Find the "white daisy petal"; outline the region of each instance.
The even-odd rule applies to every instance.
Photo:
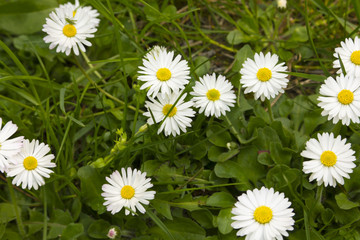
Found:
[[[354,40],[350,38],[345,39],[345,42],[341,42],[341,47],[339,47],[335,48],[335,51],[334,56],[336,59],[333,63],[333,67],[336,68],[340,68],[337,72],[338,74],[343,73],[342,70],[339,58],[340,57],[347,75],[350,75],[354,77],[360,77],[359,72],[360,74],[360,39],[356,36]]]
[[[232,220],[234,220],[231,225],[234,229],[241,229],[237,232],[237,236],[246,236],[245,239],[256,240],[268,240],[283,239],[282,236],[288,236],[287,231],[293,230],[294,221],[292,216],[294,216],[293,209],[289,208],[291,204],[283,193],[275,192],[273,188],[269,189],[263,187],[259,190],[254,188],[253,192],[249,190],[245,193],[238,197],[239,201],[235,203],[235,207],[231,210],[233,215]]]
[[[218,118],[222,115],[225,115],[225,111],[230,111],[229,107],[233,107],[235,102],[236,96],[232,89],[233,87],[230,82],[226,80],[224,76],[220,75],[217,78],[214,72],[212,75],[205,75],[201,77],[199,82],[197,82],[193,88],[193,90],[190,94],[194,96],[195,103],[194,104],[195,107],[200,108],[199,111],[201,113],[205,111],[205,116],[214,116]]]
[[[14,124],[10,121],[11,122],[7,122],[3,128],[1,128],[2,120],[0,117],[0,171],[3,172],[7,172],[8,170],[9,163],[8,159],[17,154],[21,151],[23,136],[10,139],[9,138],[16,132],[18,128],[16,124]]]
[[[158,134],[163,131],[166,137],[171,134],[175,136],[180,134],[180,130],[186,133],[186,127],[191,127],[191,117],[195,116],[195,111],[190,108],[193,104],[193,101],[184,102],[184,98],[185,98],[187,94],[185,94],[180,98],[182,92],[175,92],[168,95],[166,93],[164,97],[160,93],[157,95],[158,101],[153,98],[149,97],[151,101],[146,101],[145,105],[148,111],[144,113],[144,116],[148,117],[147,123],[150,125],[154,124],[154,122],[151,113],[152,113],[156,123],[163,121],[161,125],[158,130]],[[180,97],[175,106],[173,107],[174,104],[179,97]]]
[[[75,5],[69,2],[60,6],[50,13],[49,18],[46,19],[46,24],[43,25],[43,31],[48,34],[44,39],[45,43],[50,43],[49,49],[54,49],[57,45],[56,52],[63,52],[68,56],[73,48],[75,55],[79,55],[79,49],[85,52],[85,49],[83,45],[89,46],[92,44],[85,38],[92,38],[97,30],[100,20],[98,19],[99,13],[94,9],[88,6],[84,7],[80,6],[77,0]]]
[[[150,97],[154,97],[160,92],[164,98],[166,94],[170,95],[172,90],[174,92],[178,92],[183,89],[184,89],[186,84],[188,84],[190,77],[190,69],[186,60],[181,60],[181,56],[177,55],[174,59],[174,51],[169,52],[163,47],[155,46],[152,50],[145,55],[143,61],[143,66],[140,66],[138,72],[140,75],[137,79],[144,82],[140,89],[145,89],[149,87],[147,94]]]
[[[351,121],[355,123],[359,123],[360,121],[359,117],[360,109],[360,102],[358,101],[359,84],[360,84],[359,79],[355,78],[351,75],[342,75],[336,77],[336,80],[331,77],[327,78],[321,86],[320,91],[321,96],[318,97],[318,105],[323,109],[322,116],[328,115],[329,120],[333,119],[334,124],[341,120],[343,125],[349,125]]]
[[[326,187],[327,185],[335,187],[337,183],[344,185],[344,178],[350,178],[347,173],[351,173],[353,169],[356,165],[352,162],[356,160],[354,155],[354,151],[350,149],[351,145],[350,143],[346,143],[346,139],[341,139],[341,135],[334,139],[333,133],[325,133],[321,134],[318,134],[318,140],[311,138],[306,144],[306,148],[301,152],[301,156],[312,159],[311,160],[303,162],[303,171],[307,174],[311,174],[310,181],[316,179],[319,186],[323,183]]]
[[[283,63],[277,64],[279,57],[275,54],[271,55],[270,53],[264,55],[261,51],[260,54],[255,53],[254,60],[249,58],[245,61],[240,72],[242,76],[240,82],[245,88],[245,93],[253,92],[256,99],[260,98],[262,102],[266,99],[274,98],[278,93],[283,93],[285,88],[288,83],[287,74],[280,73],[286,71],[287,67]]]
[[[18,186],[21,184],[24,189],[27,188],[29,189],[34,188],[36,191],[40,185],[41,186],[45,184],[44,178],[48,178],[53,171],[47,168],[52,168],[56,167],[56,164],[50,161],[55,158],[53,154],[48,154],[50,150],[49,146],[42,143],[40,144],[38,140],[34,140],[30,141],[25,139],[19,153],[9,158],[9,169],[7,173],[7,177],[15,177],[12,182]]]
[[[146,173],[142,173],[135,169],[128,168],[127,171],[123,168],[121,170],[121,174],[117,170],[105,179],[111,184],[104,184],[102,187],[103,192],[101,195],[105,198],[104,206],[106,206],[108,211],[114,214],[120,211],[125,207],[132,210],[132,216],[136,212],[136,208],[140,213],[145,213],[145,209],[140,203],[148,205],[150,200],[154,199],[155,191],[146,191],[153,185],[148,183],[152,180],[146,177]],[[125,209],[125,215],[127,215],[131,212],[129,210]],[[125,185],[121,184],[125,182]]]

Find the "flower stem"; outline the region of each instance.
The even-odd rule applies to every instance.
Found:
[[[272,109],[270,100],[268,99],[266,99],[266,102],[267,106],[270,119],[270,120],[272,123],[274,119],[273,116]]]
[[[23,237],[25,237],[26,233],[25,232],[24,226],[21,218],[21,214],[17,205],[17,202],[13,187],[10,179],[8,178],[7,177],[7,182],[11,198],[12,201],[14,206],[15,216],[16,214],[16,219],[20,235]]]
[[[45,184],[42,188],[43,193],[43,197],[44,205],[43,204],[44,209],[44,213],[43,228],[43,240],[46,240],[47,238],[47,197],[46,195]]]

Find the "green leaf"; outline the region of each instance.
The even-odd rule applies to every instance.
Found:
[[[29,224],[28,227],[29,231],[28,232],[29,235],[33,235],[35,233],[39,231],[43,228],[43,223],[44,217],[42,213],[36,210],[29,210],[30,219],[30,223],[34,222],[38,222],[40,224]]]
[[[191,212],[191,217],[201,225],[202,227],[207,228],[212,228],[214,227],[213,222],[214,218],[210,211],[207,209],[199,209],[201,210],[196,210]]]
[[[201,240],[205,239],[205,230],[196,223],[190,219],[188,218],[177,217],[172,221],[166,220],[165,224],[169,230],[176,240]],[[168,239],[170,238],[164,235],[162,239]]]
[[[16,218],[15,209],[14,205],[9,203],[0,203],[0,223],[6,223],[11,221],[15,219]],[[20,212],[21,210],[18,206],[18,211]]]
[[[360,206],[360,204],[350,201],[344,193],[340,193],[335,196],[335,197],[337,205],[342,209],[347,210]]]
[[[65,212],[59,209],[55,209],[50,220],[51,223],[55,223],[56,224],[52,224],[48,234],[48,239],[56,238],[62,234],[67,225],[73,222],[73,220],[69,212]]]
[[[252,58],[254,57],[254,53],[250,46],[247,44],[246,44],[239,50],[237,52],[235,56],[235,61],[234,65],[232,69],[233,72],[239,72],[241,68],[243,63],[244,63],[247,58]]]
[[[84,228],[82,224],[78,223],[69,223],[71,224],[67,225],[63,232],[61,236],[61,240],[74,240],[78,239],[79,236],[83,234],[84,230]]]
[[[155,198],[152,202],[151,202],[156,211],[161,214],[168,219],[171,220],[173,219],[171,213],[171,209],[169,204],[168,203],[168,202],[158,199]]]
[[[97,220],[90,225],[87,231],[88,235],[93,238],[100,239],[102,239],[107,238],[107,234],[109,229],[111,225],[110,223],[102,219],[98,219],[100,220]]]
[[[211,64],[208,58],[204,56],[198,56],[194,61],[195,69],[195,73],[200,77],[208,73],[210,69],[211,65]]]
[[[236,201],[233,196],[229,193],[225,192],[216,192],[207,199],[206,204],[206,205],[216,207],[225,208],[229,208],[233,206]]]
[[[29,34],[37,32],[41,30],[46,18],[53,9],[58,6],[57,1],[53,0],[16,0],[11,2],[7,1],[3,1],[0,5],[0,29],[8,32],[14,34]]]
[[[229,44],[234,45],[241,44],[239,43],[249,42],[250,40],[250,39],[247,34],[245,34],[241,31],[237,29],[230,32],[229,33],[226,38]]]
[[[226,147],[226,144],[232,140],[230,135],[228,131],[227,131],[223,128],[217,125],[211,125],[211,126],[207,128],[206,135],[207,136],[209,141],[216,146],[221,147]]]
[[[219,213],[219,214],[217,218],[218,230],[219,228],[220,233],[225,234],[226,234],[230,233],[233,229],[231,226],[232,221],[234,221],[230,218],[233,216],[231,212],[232,210],[232,208],[228,208],[226,209],[222,209]]]
[[[81,185],[82,201],[91,207],[93,210],[98,211],[99,214],[103,213],[106,210],[104,205],[103,204],[104,200],[100,193],[102,192],[101,187],[105,180],[96,170],[90,166],[83,166],[85,167],[81,167],[78,171],[78,175],[81,181]]]

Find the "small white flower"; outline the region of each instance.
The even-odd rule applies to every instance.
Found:
[[[150,49],[149,50],[147,54],[145,56],[146,59],[153,58],[155,61],[158,58],[160,53],[165,51],[166,53],[166,48],[162,46],[155,45],[155,46]]]
[[[317,97],[320,102],[318,104],[323,110],[321,114],[324,116],[328,115],[328,120],[333,119],[334,124],[341,120],[342,124],[349,125],[351,120],[355,123],[359,123],[360,109],[360,83],[359,79],[355,79],[353,76],[349,75],[345,76],[341,74],[340,76],[337,76],[335,81],[332,77],[327,78],[320,88],[320,94],[324,96]]]
[[[345,42],[341,41],[341,47],[339,47],[335,48],[335,51],[334,56],[336,59],[333,63],[333,67],[336,68],[340,68],[337,72],[338,74],[342,73],[341,65],[339,59],[339,55],[340,57],[347,75],[351,75],[355,77],[360,77],[360,39],[356,36],[354,40],[350,38],[345,39]]]
[[[46,24],[43,25],[43,31],[47,33],[48,35],[44,37],[44,41],[50,44],[49,48],[53,50],[57,45],[56,52],[65,52],[66,55],[69,55],[72,48],[76,55],[79,55],[79,49],[84,52],[86,51],[84,45],[91,46],[92,44],[86,39],[94,37],[94,33],[97,31],[93,16],[88,9],[83,8],[78,6],[74,12],[72,4],[67,4],[55,9],[55,11],[51,12],[49,16],[46,20]]]
[[[233,217],[231,218],[235,221],[230,225],[235,229],[241,229],[237,232],[237,236],[246,236],[245,240],[282,240],[284,236],[290,236],[287,232],[293,230],[294,219],[291,217],[294,216],[293,209],[289,208],[291,204],[283,193],[275,192],[273,188],[268,189],[263,186],[260,190],[256,189],[252,191],[249,190],[245,193],[238,197],[238,202],[235,203],[235,207],[232,210]]]
[[[220,75],[216,78],[215,72],[213,75],[207,75],[200,77],[200,81],[196,83],[191,94],[194,96],[193,99],[195,102],[194,107],[200,108],[199,113],[205,112],[205,116],[212,116],[219,117],[222,115],[226,115],[225,111],[230,111],[230,107],[233,107],[236,97],[233,90],[232,91],[233,86],[224,76]]]
[[[115,228],[110,228],[108,232],[107,237],[110,239],[115,239],[117,235],[117,232]]]
[[[190,117],[195,116],[195,111],[190,108],[194,104],[192,101],[184,102],[184,100],[187,94],[182,95],[179,100],[173,108],[174,104],[181,94],[181,92],[177,93],[172,93],[169,97],[166,93],[164,98],[161,94],[157,94],[158,101],[153,98],[149,97],[151,101],[146,101],[145,107],[149,110],[143,114],[148,117],[147,123],[150,125],[154,124],[152,116],[150,112],[151,110],[156,123],[163,121],[161,125],[158,130],[158,134],[164,130],[165,137],[171,134],[175,136],[180,134],[180,130],[186,133],[186,128],[191,126],[192,119]]]
[[[72,16],[70,15],[67,16],[70,17],[74,18],[77,13],[77,10],[81,8],[83,10],[81,11],[86,11],[88,16],[89,16],[89,24],[93,24],[96,28],[99,25],[100,19],[98,19],[99,14],[97,10],[89,6],[80,6],[79,0],[75,0],[75,4],[70,3],[72,2],[67,2],[67,3],[59,5],[59,8],[62,8],[66,11],[64,12],[72,13]]]
[[[253,60],[249,58],[244,62],[243,67],[240,72],[242,76],[239,82],[246,88],[244,93],[254,92],[256,99],[260,98],[262,102],[266,99],[274,98],[278,93],[284,93],[284,88],[286,87],[289,80],[286,78],[287,74],[281,72],[287,71],[287,67],[283,63],[277,64],[279,59],[277,55],[268,53],[264,57],[264,55],[261,51],[260,54],[256,53]]]
[[[158,47],[154,50],[150,51],[143,59],[143,66],[139,67],[140,71],[138,73],[141,75],[137,78],[141,81],[145,82],[140,89],[145,89],[150,87],[146,95],[154,97],[161,91],[163,98],[167,94],[171,94],[171,91],[177,92],[185,88],[185,86],[189,81],[190,77],[189,75],[190,73],[187,61],[185,60],[181,60],[181,56],[177,55],[174,60],[174,51],[167,52],[165,48]]]
[[[27,188],[30,189],[33,187],[36,191],[40,185],[41,186],[45,184],[44,177],[49,179],[50,175],[53,171],[48,168],[52,168],[56,167],[55,163],[51,162],[52,159],[54,159],[54,155],[52,154],[45,155],[51,150],[49,146],[36,140],[29,141],[27,139],[23,141],[23,145],[21,151],[17,155],[13,156],[9,159],[9,170],[7,174],[8,177],[15,177],[12,182],[18,186],[21,184],[23,189]]]
[[[0,171],[3,172],[8,170],[9,163],[8,160],[11,157],[19,153],[21,149],[22,145],[22,142],[24,137],[22,136],[11,139],[9,139],[17,130],[18,129],[17,125],[12,123],[11,121],[6,123],[4,127],[1,130],[2,122],[2,118],[0,118]]]
[[[312,138],[306,142],[306,148],[301,152],[301,156],[311,159],[310,161],[303,161],[303,171],[307,174],[311,173],[310,177],[310,181],[317,180],[317,184],[320,185],[324,183],[325,187],[329,185],[335,187],[337,182],[342,185],[344,184],[344,178],[350,178],[349,173],[353,173],[353,169],[356,165],[352,162],[356,160],[350,143],[345,144],[347,139],[341,139],[341,135],[336,138],[335,139],[333,133],[323,133],[322,135],[318,133],[318,140]]]
[[[142,173],[142,172],[135,169],[133,170],[129,167],[126,172],[124,168],[121,169],[121,175],[117,170],[110,175],[110,177],[106,177],[106,179],[109,184],[104,184],[102,187],[103,193],[100,195],[103,196],[105,200],[104,205],[106,206],[107,210],[114,214],[120,211],[125,207],[125,214],[127,215],[131,212],[127,209],[131,209],[132,216],[138,209],[141,213],[145,213],[146,211],[142,204],[148,205],[150,200],[154,199],[155,191],[146,191],[153,186],[150,178],[146,178],[146,172]]]
[[[286,8],[287,0],[277,0],[278,9],[279,8]]]

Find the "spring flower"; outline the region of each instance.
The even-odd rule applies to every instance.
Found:
[[[81,10],[86,12],[86,13],[89,17],[88,24],[91,24],[95,26],[97,28],[100,22],[100,19],[98,19],[99,14],[97,10],[89,6],[80,6],[79,0],[75,0],[75,4],[70,3],[72,2],[66,2],[68,3],[59,5],[59,8],[63,8],[66,12],[71,13],[68,17],[73,17],[74,18],[77,13],[78,9],[82,9]]]
[[[255,53],[254,60],[249,58],[244,62],[243,67],[240,71],[242,76],[240,82],[245,88],[245,94],[251,92],[255,93],[255,99],[260,98],[262,102],[266,99],[274,98],[278,93],[284,93],[284,88],[286,87],[289,80],[286,78],[288,74],[282,73],[288,69],[283,63],[277,64],[279,59],[277,55],[268,53],[265,56],[261,51],[260,54]]]
[[[301,152],[301,156],[311,159],[311,160],[303,162],[303,171],[307,174],[311,173],[310,177],[310,181],[316,180],[318,185],[324,183],[325,187],[329,185],[335,187],[337,182],[342,185],[344,184],[344,178],[350,178],[349,173],[352,173],[353,169],[356,165],[353,163],[356,159],[350,143],[345,144],[347,139],[341,139],[341,136],[334,138],[333,133],[317,134],[318,140],[312,138],[306,142],[306,146],[305,150]]]
[[[189,81],[190,78],[189,73],[190,73],[187,61],[185,60],[181,60],[181,56],[177,55],[174,60],[174,51],[167,52],[165,48],[158,47],[146,54],[143,60],[143,66],[139,66],[140,70],[138,73],[141,75],[137,78],[141,81],[146,82],[141,86],[140,90],[150,87],[146,95],[155,97],[160,91],[164,99],[165,94],[171,95],[171,91],[177,92],[185,88],[185,86]]]
[[[332,77],[327,78],[320,88],[320,94],[323,95],[317,98],[321,102],[317,104],[324,110],[320,113],[324,116],[328,115],[328,120],[333,119],[333,123],[336,124],[340,119],[342,122],[342,124],[349,125],[351,120],[355,123],[359,123],[360,109],[360,81],[356,79],[351,75],[345,75],[341,74],[340,76],[337,76],[335,81]]]
[[[213,75],[207,75],[200,77],[200,81],[196,83],[191,94],[194,96],[193,99],[195,102],[194,106],[200,108],[199,112],[201,113],[205,111],[205,116],[214,116],[219,117],[226,114],[225,111],[230,111],[230,107],[233,107],[236,97],[233,90],[232,91],[233,86],[231,84],[224,76],[220,75],[216,78],[215,72]]]
[[[45,184],[44,177],[49,179],[50,173],[54,172],[48,168],[56,168],[56,164],[50,161],[55,158],[53,154],[48,154],[50,150],[49,146],[36,140],[29,141],[24,139],[23,144],[21,151],[17,155],[13,156],[9,159],[9,170],[7,174],[8,177],[15,177],[12,182],[18,186],[21,184],[23,189],[28,188],[29,190],[33,187],[36,191],[40,185],[41,186]]]
[[[105,200],[104,205],[106,206],[107,210],[114,214],[118,212],[124,207],[126,216],[130,213],[129,209],[131,209],[132,216],[138,209],[141,213],[145,213],[146,211],[142,204],[148,205],[150,200],[154,199],[155,191],[146,191],[153,186],[150,178],[146,178],[146,172],[142,173],[142,172],[135,169],[133,170],[129,167],[126,172],[124,168],[121,169],[121,175],[117,170],[110,175],[110,177],[106,177],[106,179],[109,184],[104,184],[102,187],[103,193],[100,195],[103,196]]]
[[[160,53],[165,51],[166,53],[166,48],[162,46],[155,45],[155,46],[150,49],[149,50],[147,54],[145,56],[146,59],[153,58],[155,61],[158,58]]]
[[[0,118],[0,171],[3,172],[8,170],[8,168],[9,164],[8,159],[14,155],[18,154],[20,151],[22,146],[23,136],[14,138],[13,139],[9,139],[17,130],[18,129],[17,125],[12,123],[11,121],[6,123],[4,127],[1,130],[2,122],[2,118]]]
[[[195,111],[190,108],[195,104],[191,101],[185,102],[184,100],[187,94],[182,95],[174,107],[175,102],[181,94],[181,92],[177,93],[173,93],[170,95],[165,94],[165,97],[162,97],[162,93],[157,95],[158,101],[153,98],[149,97],[151,101],[146,101],[145,105],[148,111],[143,114],[148,117],[147,123],[150,125],[154,124],[153,118],[154,117],[156,123],[163,121],[161,125],[158,130],[158,134],[164,130],[165,137],[171,134],[175,136],[180,134],[180,130],[186,133],[186,128],[191,126],[192,119],[189,117],[193,117],[195,115]],[[151,112],[153,116],[152,118]]]
[[[273,188],[268,189],[263,186],[260,190],[256,189],[252,191],[249,190],[245,193],[238,197],[238,202],[235,203],[235,206],[232,210],[233,217],[231,219],[235,221],[230,225],[235,229],[241,229],[237,232],[237,236],[246,236],[245,240],[279,240],[284,238],[281,236],[290,236],[287,232],[293,230],[294,219],[291,217],[294,216],[293,209],[289,208],[291,204],[283,193],[275,192]]]
[[[286,8],[287,0],[277,0],[277,2],[278,8],[282,9]]]
[[[350,38],[345,39],[345,42],[341,41],[341,47],[339,47],[335,48],[335,51],[334,56],[336,59],[333,63],[333,67],[336,68],[340,68],[337,72],[338,74],[342,73],[341,65],[339,59],[339,55],[340,57],[347,75],[351,75],[354,77],[360,77],[360,39],[356,36],[354,40]]]
[[[49,48],[52,49],[56,47],[56,52],[65,52],[66,55],[69,55],[72,48],[76,55],[79,55],[79,49],[84,52],[86,51],[84,46],[89,46],[93,45],[86,39],[94,37],[94,33],[97,31],[96,27],[100,21],[95,17],[97,16],[94,10],[73,5],[69,3],[61,6],[50,13],[49,18],[46,19],[46,24],[43,25],[43,31],[48,34],[44,39],[45,42],[50,44]]]
[[[117,232],[115,228],[110,228],[108,232],[107,237],[110,239],[115,239],[117,235]]]

